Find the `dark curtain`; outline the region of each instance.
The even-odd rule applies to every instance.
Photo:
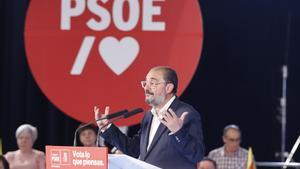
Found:
[[[29,1],[4,0],[0,2],[1,6],[0,28],[1,38],[0,53],[1,51],[1,81],[0,85],[1,95],[0,110],[1,124],[0,136],[3,140],[4,151],[8,151],[15,150],[17,147],[15,139],[15,131],[18,126],[25,123],[32,124],[38,128],[39,136],[37,141],[35,147],[44,151],[44,145],[72,145],[73,134],[75,129],[80,123],[70,118],[65,115],[52,105],[41,91],[34,80],[27,63],[24,45],[24,27],[27,8],[29,4]]]
[[[287,94],[287,127],[286,148],[288,152],[299,135],[300,127],[298,120],[300,115],[298,106],[300,99],[300,81],[299,77],[300,67],[300,13],[298,9],[300,5],[300,0],[242,0],[224,1],[200,0],[201,7],[204,23],[204,43],[201,60],[197,71],[191,83],[181,97],[181,99],[191,104],[201,112],[206,148],[206,153],[212,149],[222,145],[221,135],[223,127],[231,122],[240,126],[243,132],[242,147],[252,146],[257,161],[276,160],[274,153],[280,150],[281,125],[279,121],[279,113],[282,84],[281,66],[286,63],[289,67]],[[37,149],[44,150],[44,145],[72,145],[73,133],[79,122],[72,119],[64,114],[48,101],[46,97],[41,91],[34,80],[28,66],[24,46],[24,26],[26,11],[29,4],[29,0],[0,0],[0,7],[0,100],[0,137],[2,138],[5,152],[17,149],[14,133],[19,124],[28,123],[38,127],[39,137],[35,145]],[[295,160],[300,162],[300,154],[299,149],[295,155]],[[290,14],[290,27],[288,20]]]

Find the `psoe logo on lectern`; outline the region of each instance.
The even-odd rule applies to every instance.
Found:
[[[70,152],[71,154],[70,150],[51,150],[51,167],[56,168],[60,168],[61,165],[71,165]]]

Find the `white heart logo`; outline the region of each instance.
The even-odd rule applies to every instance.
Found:
[[[139,45],[137,41],[134,38],[130,37],[125,37],[120,40],[120,41],[115,38],[115,37],[110,36],[108,37],[103,38],[99,45],[98,49],[101,56],[104,61],[113,72],[118,75],[122,74],[133,62],[136,58],[139,52]]]

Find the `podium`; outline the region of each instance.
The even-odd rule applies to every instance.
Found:
[[[127,155],[121,154],[109,154],[108,156],[108,160],[109,164],[108,165],[108,169],[160,169],[160,168],[150,164],[134,158]]]
[[[160,168],[147,163],[129,156],[121,154],[108,154],[107,148],[103,147],[84,147],[62,146],[46,146],[46,169],[160,169]]]

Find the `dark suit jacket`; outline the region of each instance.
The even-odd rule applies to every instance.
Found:
[[[200,114],[191,106],[183,102],[176,98],[171,105],[170,108],[180,117],[182,113],[187,111],[188,113],[185,119],[183,127],[179,131],[169,136],[170,132],[167,127],[162,124],[161,123],[153,139],[148,151],[147,150],[149,132],[153,115],[152,115],[151,111],[146,112],[141,124],[141,128],[137,135],[130,138],[119,131],[117,127],[113,125],[103,133],[101,135],[106,141],[115,146],[126,154],[140,159],[146,162],[165,169],[196,169],[196,163],[200,161],[204,154],[204,148]]]

